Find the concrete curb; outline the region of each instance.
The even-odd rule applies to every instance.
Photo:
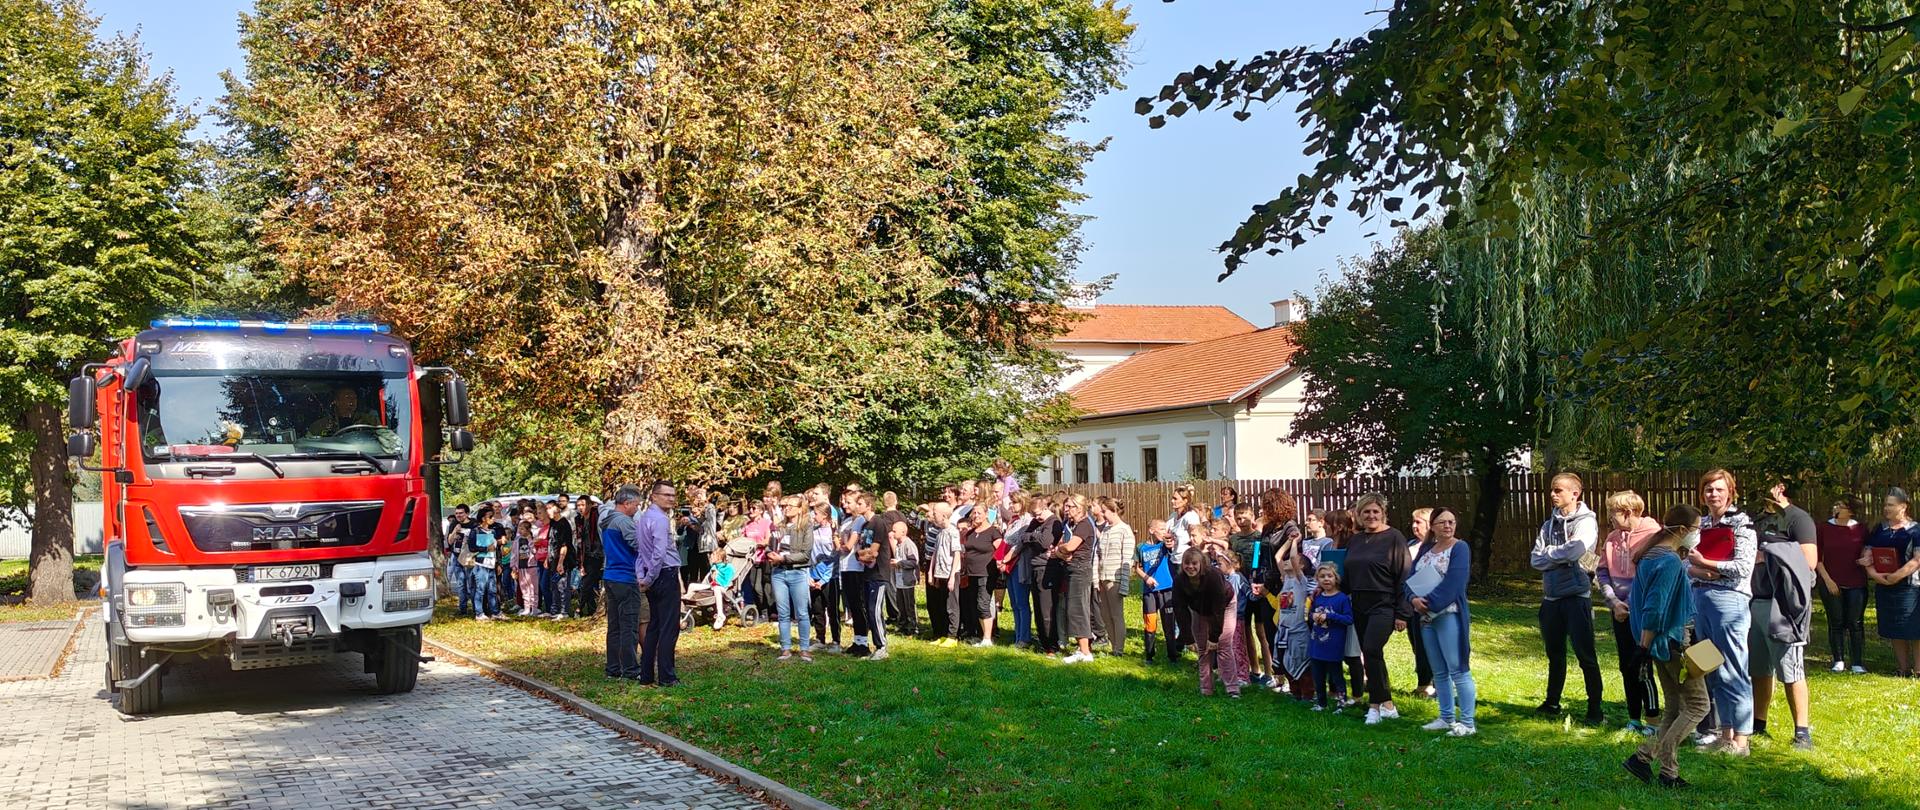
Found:
[[[770,800],[797,810],[838,810],[834,806],[729,761],[717,755],[591,702],[555,685],[499,665],[429,638],[423,640],[423,645],[432,651],[520,688],[558,703],[626,736],[655,746],[711,775],[734,782],[743,788],[760,791]]]

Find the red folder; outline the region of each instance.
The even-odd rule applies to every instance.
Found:
[[[1718,562],[1730,560],[1734,556],[1735,537],[1732,527],[1719,526],[1701,530],[1697,550],[1707,559]]]
[[[1873,570],[1882,574],[1891,574],[1900,568],[1902,564],[1899,553],[1899,549],[1888,547],[1873,547],[1869,548]]]

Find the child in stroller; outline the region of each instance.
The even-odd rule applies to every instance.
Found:
[[[681,629],[689,632],[702,618],[702,610],[712,610],[714,614],[711,626],[716,630],[723,629],[726,619],[726,608],[730,606],[744,628],[758,624],[759,607],[746,604],[741,595],[744,571],[751,563],[743,559],[737,560],[723,548],[715,556],[721,557],[700,582],[690,584],[682,596]]]

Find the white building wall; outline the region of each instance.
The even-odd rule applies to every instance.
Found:
[[[1060,440],[1071,448],[1053,464],[1051,459],[1038,480],[1043,484],[1075,484],[1075,453],[1087,453],[1087,483],[1101,482],[1101,452],[1113,452],[1116,482],[1146,481],[1143,449],[1157,449],[1160,481],[1187,480],[1191,445],[1207,446],[1207,472],[1202,479],[1308,478],[1308,448],[1285,441],[1305,388],[1300,375],[1294,374],[1275,382],[1264,391],[1254,407],[1220,405],[1145,414],[1084,420],[1061,434]],[[1061,473],[1057,481],[1051,474],[1055,468]]]
[[[1292,444],[1286,441],[1304,394],[1303,376],[1295,373],[1275,382],[1262,391],[1255,406],[1250,412],[1244,407],[1239,409],[1236,451],[1229,477],[1241,479],[1289,479],[1309,477],[1308,450],[1306,444]]]
[[[1057,344],[1055,348],[1065,356],[1068,370],[1058,382],[1056,390],[1063,391],[1096,374],[1119,363],[1127,358],[1153,347],[1136,344],[1096,343]]]

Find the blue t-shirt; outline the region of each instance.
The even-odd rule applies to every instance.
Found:
[[[1151,540],[1136,547],[1136,561],[1145,573],[1143,593],[1155,593],[1171,589],[1173,580],[1170,562],[1171,549],[1163,543]]]

